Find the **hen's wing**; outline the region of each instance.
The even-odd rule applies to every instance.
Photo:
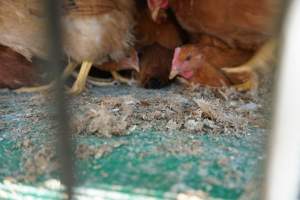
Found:
[[[29,62],[26,58],[7,47],[0,45],[0,88],[6,88],[15,89],[24,86],[28,86],[33,84],[36,83],[37,79],[38,79],[36,71],[34,69],[33,64]]]
[[[170,2],[173,9],[179,22],[183,28],[192,33],[200,33],[209,34],[217,37],[228,43],[229,45],[247,49],[256,49],[269,38],[273,33],[273,22],[279,14],[280,7],[279,0],[254,0],[250,1],[246,0],[213,0],[209,1],[201,0],[193,1],[195,0],[184,0],[178,1],[174,0]]]
[[[45,58],[47,54],[46,49],[46,34],[45,19],[43,16],[43,7],[42,5],[43,1],[39,0],[13,0],[9,1],[5,0],[0,0],[0,44],[7,46],[13,49],[19,53],[23,55],[29,60],[34,56]]]

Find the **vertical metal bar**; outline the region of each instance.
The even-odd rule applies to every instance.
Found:
[[[55,94],[56,98],[54,105],[56,109],[56,119],[58,123],[57,138],[57,148],[61,165],[62,172],[63,174],[62,181],[66,187],[66,191],[68,196],[68,199],[72,199],[73,175],[73,169],[71,143],[71,138],[69,126],[68,121],[69,118],[67,114],[67,104],[66,99],[64,93],[64,84],[62,79],[60,78],[62,73],[63,66],[61,62],[60,62],[63,57],[62,48],[61,25],[60,21],[61,11],[62,6],[61,5],[62,1],[58,0],[46,0],[46,8],[48,23],[48,34],[49,42],[48,47],[49,61],[47,67],[51,70],[53,74],[57,79]]]
[[[278,82],[278,88],[276,92],[277,100],[276,116],[273,125],[274,131],[271,137],[271,143],[267,168],[265,199],[268,200],[280,200],[284,199],[295,200],[299,199],[300,185],[300,102],[300,85],[299,83],[300,67],[300,1],[299,0],[292,1],[286,13],[283,37],[282,53],[280,62],[279,77],[276,81]]]

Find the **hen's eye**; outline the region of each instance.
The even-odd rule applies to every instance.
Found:
[[[188,61],[190,61],[192,57],[190,54],[189,56],[187,56],[185,60]]]

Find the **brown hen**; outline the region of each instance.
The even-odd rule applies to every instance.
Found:
[[[132,31],[134,23],[133,14],[135,10],[134,0],[63,0],[63,7],[62,23],[63,27],[63,44],[64,52],[71,62],[67,67],[65,75],[69,75],[76,68],[77,64],[82,63],[78,77],[71,90],[71,93],[78,94],[84,89],[88,73],[93,64],[100,65],[106,62],[114,61],[118,62],[129,54],[134,38]],[[46,20],[43,16],[43,1],[31,0],[12,0],[10,1],[0,0],[0,43],[11,48],[20,53],[30,60],[32,56],[43,57],[47,57],[47,38],[44,33]]]
[[[224,67],[230,67],[235,66],[240,63],[248,60],[253,53],[250,51],[243,51],[233,48],[229,47],[223,42],[213,37],[212,37],[206,35],[199,38],[197,44],[188,44],[181,47],[176,48],[172,63],[172,69],[170,75],[170,79],[172,79],[178,75],[184,78],[189,82],[193,84],[198,84],[208,86],[216,87],[229,86],[231,82],[229,80],[220,69]]]
[[[279,0],[223,0],[213,0],[209,1],[201,0],[147,0],[153,12],[157,12],[157,6],[165,10],[167,2],[175,14],[177,19],[181,26],[193,36],[200,34],[207,34],[218,38],[226,43],[230,47],[248,51],[250,50],[256,52],[252,58],[247,62],[238,63],[235,69],[223,69],[228,75],[232,75],[244,72],[255,74],[253,70],[256,66],[271,60],[273,59],[272,53],[276,46],[276,40],[271,39],[274,35],[274,20],[279,15],[280,5]],[[249,85],[256,85],[255,80],[250,80],[251,84]]]
[[[180,29],[174,22],[170,19],[169,18],[160,23],[156,23],[152,20],[151,15],[147,7],[139,6],[138,9],[139,11],[136,16],[135,36],[136,40],[136,47],[141,47],[153,45],[155,43],[156,43],[166,48],[170,49],[174,49],[179,46],[183,44]]]
[[[151,15],[147,7],[147,4],[144,4],[139,0],[138,12],[136,18],[137,23],[135,28],[136,44],[136,48],[138,49],[140,57],[139,56],[140,64],[140,71],[138,74],[138,80],[143,87],[148,88],[152,88],[156,89],[165,86],[169,83],[169,79],[168,79],[171,67],[172,55],[175,48],[183,44],[180,28],[170,19],[166,19],[160,23],[156,23],[151,19]]]
[[[88,73],[90,70],[93,64],[100,65],[109,61],[118,61],[125,57],[127,53],[130,49],[134,41],[134,37],[132,33],[134,22],[133,16],[135,9],[134,0],[77,0],[69,1],[65,0],[65,14],[62,19],[63,24],[64,44],[64,49],[66,54],[73,62],[82,64],[78,77],[71,90],[72,93],[80,93],[84,88]]]

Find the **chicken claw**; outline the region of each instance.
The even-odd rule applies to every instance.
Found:
[[[69,91],[70,94],[77,95],[81,93],[85,88],[85,83],[86,85],[88,75],[91,68],[93,64],[93,63],[88,61],[84,61],[81,66],[81,68],[80,70],[77,78],[71,89]]]
[[[131,85],[135,82],[133,80],[126,78],[125,78],[122,76],[116,71],[111,71],[111,73],[113,77],[113,79],[121,83],[128,84],[126,85]]]
[[[226,75],[233,77],[237,75],[243,75],[247,74],[251,76],[245,81],[243,83],[232,86],[235,88],[239,91],[246,91],[254,89],[257,89],[258,85],[258,72],[260,72],[264,74],[268,73],[271,69],[272,68],[272,64],[271,63],[275,60],[274,53],[277,44],[275,39],[273,38],[261,47],[249,61],[242,65],[237,67],[231,68],[222,68],[222,71],[224,71]]]
[[[63,80],[64,80],[70,76],[71,76],[71,75],[75,70],[78,66],[77,64],[70,62],[69,63],[65,69],[62,76]]]
[[[240,75],[246,76],[245,75],[245,74],[249,76],[247,76],[248,78],[242,83],[233,85],[233,86],[236,90],[241,92],[244,91],[254,90],[257,89],[258,85],[258,82],[257,75],[252,66],[247,64],[233,68],[222,68],[222,72],[223,70],[229,77],[230,80],[230,77],[234,77]]]
[[[87,82],[91,84],[91,85],[103,87],[101,86],[113,86],[118,84],[118,82],[114,81],[111,79],[105,79],[90,77],[88,77]]]
[[[55,85],[55,81],[51,81],[49,84],[40,86],[32,87],[23,87],[15,90],[16,93],[33,93],[42,92],[49,91],[47,90],[53,89],[54,85]],[[70,76],[72,72],[76,69],[77,65],[73,63],[69,63],[65,69],[61,78],[64,80]]]
[[[52,82],[46,85],[33,87],[24,87],[14,90],[14,92],[19,93],[31,93],[44,92],[50,90],[52,87],[53,89],[54,84],[53,80]]]

